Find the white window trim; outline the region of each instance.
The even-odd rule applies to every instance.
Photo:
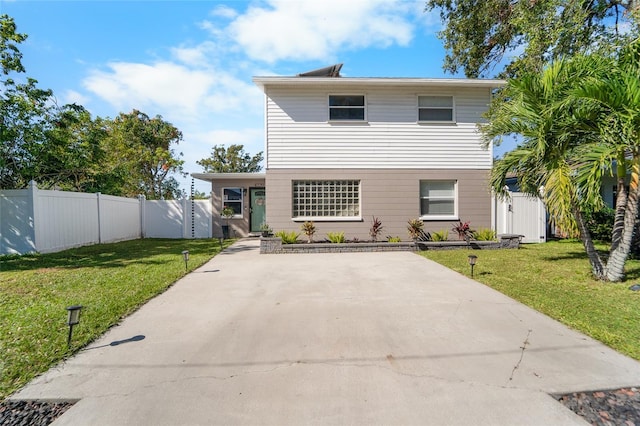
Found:
[[[454,95],[438,94],[423,94],[425,93],[416,95],[416,119],[417,123],[422,124],[456,124],[456,98]],[[452,121],[444,120],[420,120],[420,109],[437,109],[439,108],[420,107],[419,100],[420,97],[427,97],[425,96],[436,97],[446,97],[452,99]]]
[[[220,213],[220,216],[224,218],[222,215],[222,210],[227,202],[233,202],[235,203],[240,202],[241,210],[241,214],[235,214],[228,219],[234,220],[233,219],[244,219],[244,188],[240,187],[222,187],[222,201]],[[225,189],[239,189],[241,195],[240,200],[231,200],[225,199]]]
[[[452,220],[459,220],[459,216],[458,207],[459,203],[458,200],[458,181],[451,179],[420,179],[418,186],[419,201],[420,219],[424,221]],[[453,198],[454,204],[454,213],[451,215],[422,215],[421,208],[421,204],[422,196],[420,195],[422,182],[437,182],[435,181],[448,182],[454,182],[454,194]]]
[[[363,93],[352,93],[348,92],[346,93],[331,93],[327,95],[327,123],[368,123],[367,95]],[[343,120],[339,119],[330,119],[331,115],[330,112],[332,108],[344,109],[349,108],[360,108],[351,106],[347,107],[336,106],[334,107],[330,106],[330,96],[363,96],[364,102],[363,108],[364,110],[364,116],[362,120],[356,119],[347,119]]]

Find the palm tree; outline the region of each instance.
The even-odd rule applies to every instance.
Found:
[[[581,57],[570,60],[560,60],[551,64],[540,73],[530,73],[509,81],[504,91],[502,101],[495,104],[491,110],[489,123],[480,126],[486,143],[503,136],[515,134],[520,135],[522,142],[515,150],[506,154],[503,159],[497,161],[492,171],[490,183],[495,192],[503,195],[507,174],[513,173],[517,176],[522,191],[533,196],[542,196],[553,220],[566,231],[580,236],[590,261],[593,273],[598,279],[607,279],[606,266],[596,251],[582,214],[584,206],[602,203],[599,191],[585,190],[585,181],[578,179],[577,169],[581,164],[576,154],[588,146],[596,145],[599,138],[592,125],[593,111],[584,107],[580,101],[567,102],[578,81],[596,76],[605,70],[606,61],[596,57]]]
[[[573,92],[569,102],[578,102],[582,105],[581,113],[598,117],[592,130],[600,135],[601,143],[592,149],[587,161],[579,171],[580,180],[589,187],[593,187],[601,181],[601,170],[612,169],[612,159],[615,159],[616,167],[617,189],[616,212],[610,252],[606,270],[606,278],[610,281],[620,281],[624,276],[624,264],[630,252],[634,229],[637,223],[640,192],[640,81],[640,38],[622,50],[618,58],[608,72],[596,78],[592,76],[580,81]],[[629,173],[629,190],[628,194],[625,185]]]

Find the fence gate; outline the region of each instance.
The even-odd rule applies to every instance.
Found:
[[[547,225],[546,212],[543,201],[536,197],[531,197],[523,193],[517,192],[510,192],[508,198],[501,200],[496,198],[495,203],[495,210],[496,232],[499,234],[515,234],[524,235],[522,243],[538,243],[546,241],[546,235]]]

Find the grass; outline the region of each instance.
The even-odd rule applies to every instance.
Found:
[[[505,294],[571,327],[600,341],[614,349],[640,361],[640,293],[628,289],[640,276],[640,261],[628,260],[626,267],[626,280],[621,283],[605,283],[594,280],[591,275],[589,263],[581,243],[574,241],[559,241],[521,246],[520,250],[497,250],[475,251],[468,250],[428,251],[420,252],[426,257],[465,275],[471,275],[467,255],[474,254],[478,256],[473,276],[476,280]]]
[[[124,242],[83,247],[52,254],[16,256],[0,256],[0,373],[0,401],[37,376],[95,339],[157,294],[162,292],[187,273],[181,252],[188,249],[190,253],[188,269],[192,271],[220,252],[219,240],[189,240],[144,239]],[[71,348],[67,348],[68,327],[66,306],[83,304],[80,324],[74,327]],[[230,245],[233,241],[226,240],[224,246]]]

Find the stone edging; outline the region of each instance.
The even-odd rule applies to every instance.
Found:
[[[500,241],[472,241],[468,243],[464,241],[424,242],[404,242],[394,243],[384,242],[374,243],[370,242],[366,243],[310,243],[282,244],[281,238],[277,237],[261,237],[260,244],[260,254],[302,253],[329,253],[407,251],[428,250],[441,250],[467,248],[476,249],[499,249],[503,248],[510,249],[519,248],[520,243],[522,236],[507,234],[499,236]]]

